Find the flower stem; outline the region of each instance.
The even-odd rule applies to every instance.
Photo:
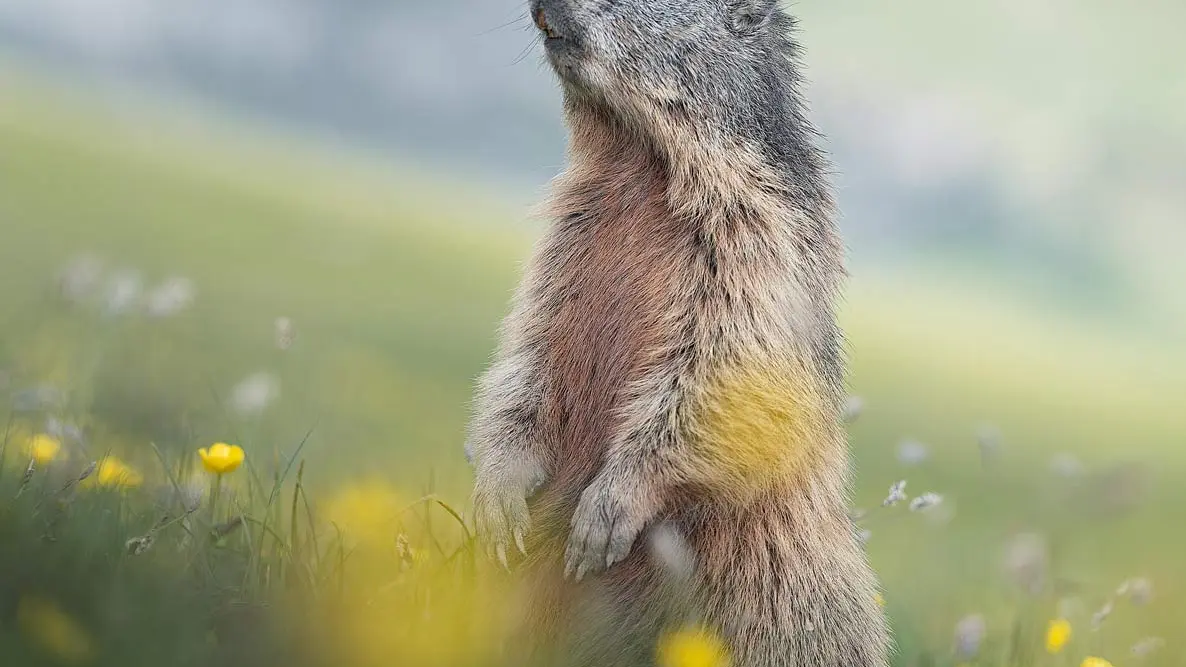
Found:
[[[217,525],[218,521],[217,507],[221,491],[221,483],[222,475],[217,473],[214,477],[214,484],[211,491],[210,512],[210,525],[213,526]]]

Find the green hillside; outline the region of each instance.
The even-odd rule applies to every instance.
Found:
[[[488,224],[517,214],[497,200],[400,170],[218,124],[185,124],[149,113],[99,111],[80,100],[0,74],[5,98],[0,110],[0,362],[12,390],[49,383],[69,392],[65,416],[86,425],[94,453],[111,450],[150,468],[149,441],[178,456],[217,439],[241,443],[256,460],[289,454],[309,430],[307,485],[325,491],[377,474],[413,491],[432,485],[463,505],[468,480],[460,446],[471,382],[489,355],[497,323],[531,240],[531,228]],[[1117,655],[1145,634],[1169,636],[1186,615],[1180,557],[1186,542],[1172,530],[1186,501],[1186,412],[1186,354],[1178,347],[1098,331],[1022,308],[996,293],[930,275],[856,275],[844,315],[851,340],[854,389],[870,407],[854,426],[859,506],[877,504],[892,481],[908,477],[911,491],[937,490],[957,510],[952,521],[937,526],[909,514],[870,520],[872,558],[886,579],[887,598],[905,648],[945,650],[955,618],[976,610],[1001,619],[1016,602],[998,576],[1002,545],[1014,530],[1041,530],[1053,536],[1059,578],[1093,605],[1129,575],[1151,575],[1160,587],[1153,608],[1117,613],[1114,632],[1101,641]],[[110,266],[137,269],[150,285],[176,275],[192,280],[198,292],[193,307],[168,319],[97,315],[95,304],[74,308],[55,298],[55,277],[78,253],[94,253]],[[258,419],[235,417],[225,405],[234,384],[260,370],[280,378],[280,399]],[[983,467],[974,432],[988,420],[1004,433],[999,462]],[[930,445],[930,459],[909,470],[894,455],[904,436]],[[1086,465],[1083,475],[1067,480],[1050,472],[1051,457],[1066,451]],[[273,321],[283,315],[296,323],[296,345],[284,352],[273,345]],[[19,430],[40,426],[15,411],[9,421]]]

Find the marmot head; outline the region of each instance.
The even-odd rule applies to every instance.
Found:
[[[719,157],[740,152],[797,175],[801,190],[816,200],[824,196],[815,177],[803,182],[802,172],[817,172],[822,164],[812,142],[815,133],[806,119],[798,97],[797,48],[790,35],[794,21],[779,7],[779,0],[530,0],[529,11],[544,39],[547,58],[562,83],[570,118],[578,132],[588,117],[607,119],[652,142],[669,159],[682,155],[681,163],[700,163],[710,158],[723,177],[739,163]]]
[[[723,122],[738,122],[762,109],[770,110],[771,96],[784,93],[788,84],[793,84],[793,46],[788,37],[791,19],[779,9],[777,0],[531,0],[530,9],[534,22],[543,35],[548,60],[560,78],[568,97],[607,105],[610,109],[627,114],[657,110],[675,114],[687,114]]]

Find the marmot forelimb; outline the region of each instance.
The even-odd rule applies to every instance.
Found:
[[[506,322],[495,361],[481,380],[469,436],[475,467],[474,516],[479,534],[501,560],[525,551],[538,639],[554,640],[564,663],[626,665],[632,650],[644,651],[672,617],[661,605],[666,574],[640,538],[661,524],[683,537],[690,574],[684,591],[702,612],[699,620],[725,639],[735,667],[884,667],[889,643],[873,577],[846,511],[849,469],[847,438],[840,419],[844,377],[843,344],[834,309],[844,272],[827,164],[801,102],[791,19],[771,0],[532,0],[529,12],[545,39],[547,58],[561,81],[570,136],[570,166],[557,180],[546,210],[552,224],[535,250]]]

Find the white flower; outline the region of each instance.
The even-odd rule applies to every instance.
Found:
[[[888,495],[881,505],[884,507],[896,505],[899,502],[908,499],[904,492],[906,485],[906,480],[901,480],[891,486]]]
[[[960,620],[956,625],[955,634],[956,653],[958,658],[962,660],[969,660],[973,658],[979,653],[981,645],[986,634],[986,622],[982,615],[969,615]]]
[[[195,290],[192,282],[185,278],[176,277],[168,280],[147,295],[147,310],[150,315],[156,317],[166,317],[177,313],[184,309],[192,303],[195,295]]]
[[[842,409],[842,413],[843,421],[847,423],[851,423],[857,420],[864,411],[865,407],[865,402],[861,397],[855,396],[849,396],[845,402]]]
[[[274,338],[276,347],[281,350],[287,350],[291,348],[295,342],[296,333],[294,325],[291,319],[287,317],[278,317],[274,323]]]
[[[1093,631],[1097,631],[1101,628],[1103,624],[1112,613],[1114,609],[1113,601],[1109,600],[1096,612],[1092,615],[1091,626]]]
[[[98,284],[102,271],[102,262],[92,255],[84,255],[74,259],[68,264],[60,275],[59,284],[62,295],[67,299],[77,302],[83,300],[91,294]]]
[[[1032,594],[1040,593],[1045,585],[1049,560],[1049,553],[1046,540],[1043,536],[1035,533],[1022,533],[1014,537],[1007,545],[1004,564],[1006,572],[1014,582]]]
[[[905,466],[916,466],[926,461],[929,457],[929,453],[927,447],[917,440],[907,439],[901,442],[898,447],[897,454],[898,461]]]
[[[1132,646],[1130,651],[1133,656],[1137,658],[1143,658],[1147,657],[1161,649],[1165,645],[1165,641],[1159,637],[1147,637],[1138,641]]]
[[[234,410],[244,415],[252,415],[260,413],[276,400],[279,394],[279,381],[272,374],[261,372],[252,375],[242,381],[233,389],[230,402]]]
[[[1002,436],[1000,430],[996,426],[987,424],[981,426],[977,432],[977,441],[981,451],[982,457],[986,459],[997,454],[1001,450]]]
[[[109,282],[106,293],[105,308],[106,313],[110,315],[118,315],[124,313],[134,306],[141,293],[141,279],[139,274],[132,270],[122,270],[114,275]]]
[[[1065,453],[1054,455],[1050,462],[1050,467],[1053,473],[1061,477],[1068,478],[1073,478],[1081,476],[1084,471],[1084,466],[1077,458],[1072,455]]]
[[[912,512],[922,512],[933,508],[941,504],[944,498],[941,495],[931,492],[927,492],[915,498],[910,502],[909,509]]]
[[[1151,601],[1153,593],[1153,587],[1150,580],[1142,577],[1127,580],[1117,589],[1117,595],[1121,597],[1127,596],[1133,604],[1140,606],[1146,605]]]

